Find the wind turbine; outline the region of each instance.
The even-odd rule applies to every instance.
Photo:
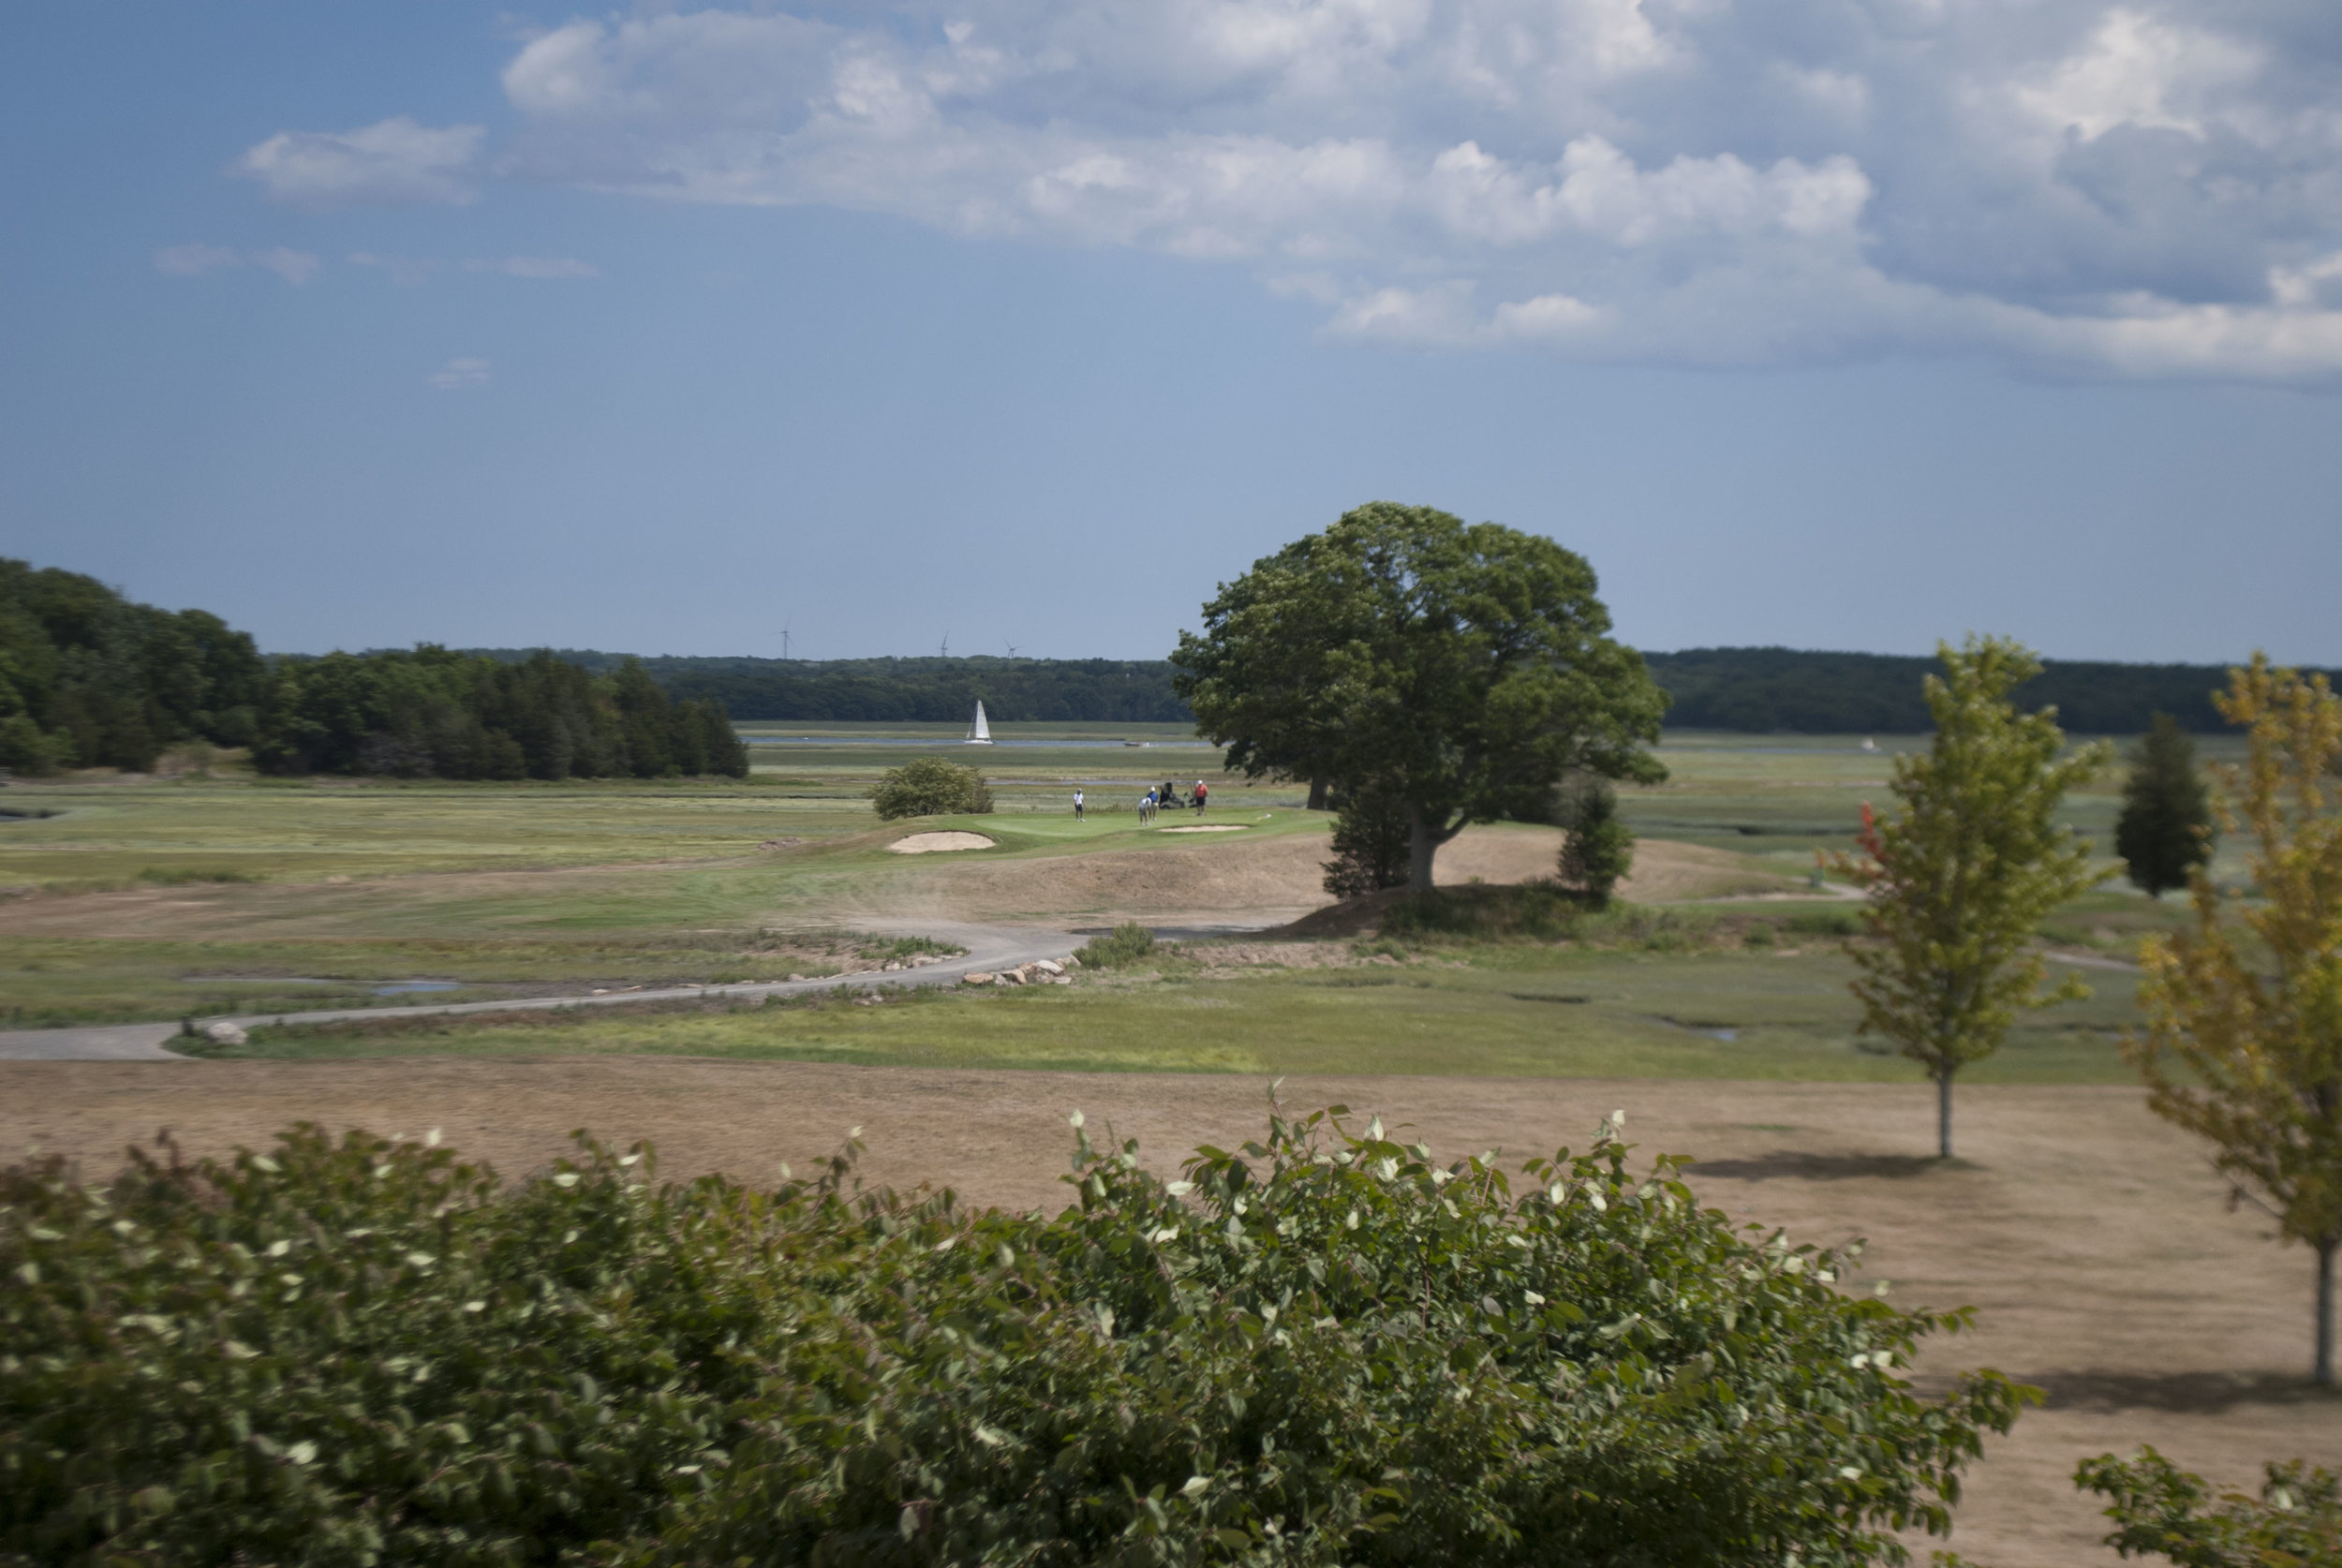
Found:
[[[1015,645],[1007,642],[1004,637],[1003,642],[1007,649],[1008,655],[1012,659],[1016,656],[1018,651]]]
[[[784,648],[782,657],[784,660],[791,658],[791,628],[793,624],[793,617],[792,616],[785,620],[781,633]]]
[[[948,630],[944,633],[938,657],[947,658],[949,654]]]

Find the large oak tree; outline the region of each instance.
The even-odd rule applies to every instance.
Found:
[[[1430,891],[1436,851],[1475,821],[1551,821],[1561,782],[1571,774],[1649,782],[1666,774],[1642,747],[1656,739],[1668,699],[1650,679],[1638,654],[1614,641],[1591,566],[1552,540],[1491,523],[1471,525],[1437,510],[1377,501],[1260,561],[1205,606],[1202,634],[1184,633],[1173,658],[1176,687],[1196,713],[1199,732],[1227,747],[1226,766],[1246,775],[1329,779],[1347,791],[1378,791],[1405,804],[1411,889]]]

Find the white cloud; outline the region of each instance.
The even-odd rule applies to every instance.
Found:
[[[297,286],[306,284],[321,269],[322,261],[315,255],[280,246],[246,253],[200,243],[191,243],[156,251],[153,259],[156,270],[168,275],[191,276],[220,270],[254,265],[274,273],[286,282]]]
[[[829,205],[897,214],[955,232],[1144,249],[1249,266],[1276,292],[1321,303],[1333,336],[1462,349],[1515,346],[1578,357],[1745,364],[1893,352],[1989,352],[2065,374],[2342,379],[2342,44],[2309,0],[2244,9],[2211,0],[2107,1],[1787,0],[1765,8],[1658,0],[961,0],[949,10],[666,9],[571,22],[523,43],[502,75],[522,126],[499,168],[661,200]]]
[[[439,390],[450,391],[488,384],[491,377],[491,364],[488,360],[480,358],[454,358],[428,377],[430,385]]]
[[[356,203],[467,202],[478,194],[466,179],[477,159],[485,127],[462,125],[433,129],[402,115],[347,132],[282,132],[246,150],[234,166],[237,172],[262,182],[272,200],[294,205],[319,207]]]
[[[517,278],[541,280],[595,278],[600,275],[599,269],[588,263],[575,259],[524,256],[501,258],[468,259],[461,264],[467,272],[498,274]]]
[[[419,287],[445,265],[441,260],[366,252],[353,252],[347,259],[352,265],[387,272],[394,284],[403,287]]]
[[[321,270],[322,260],[314,254],[279,246],[254,252],[251,258],[253,263],[274,273],[288,283],[297,286],[305,285]]]
[[[242,254],[234,249],[215,246],[198,242],[185,244],[156,251],[152,259],[156,269],[166,275],[193,276],[215,270],[239,267],[245,263]]]

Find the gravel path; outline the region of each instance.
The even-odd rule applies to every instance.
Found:
[[[1044,928],[940,922],[874,927],[871,934],[889,937],[916,935],[966,950],[962,955],[913,969],[861,972],[797,981],[630,990],[601,995],[553,996],[433,1005],[318,1010],[263,1014],[230,1014],[197,1019],[198,1027],[223,1021],[247,1028],[265,1023],[310,1023],[469,1013],[494,1013],[648,1001],[797,995],[824,989],[955,984],[968,972],[1004,969],[1043,958],[1064,959],[1079,942],[1075,937]],[[169,1050],[166,1043],[181,1032],[173,1021],[0,1032],[0,1060],[195,1060]]]

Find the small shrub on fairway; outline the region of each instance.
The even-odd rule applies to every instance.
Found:
[[[1156,944],[1152,932],[1141,923],[1130,922],[1117,926],[1108,935],[1093,939],[1075,954],[1086,967],[1103,969],[1124,967],[1142,961],[1153,954]]]
[[[993,798],[981,774],[972,767],[958,766],[940,758],[918,758],[886,773],[870,792],[879,817],[888,820],[934,815],[989,814],[994,810]]]
[[[1749,1238],[1695,1202],[1668,1160],[1638,1179],[1616,1137],[1523,1168],[1524,1190],[1481,1159],[1443,1166],[1373,1125],[1351,1137],[1332,1112],[1283,1121],[1236,1153],[1203,1147],[1173,1184],[1077,1134],[1070,1207],[1055,1219],[961,1211],[947,1194],[854,1193],[850,1149],[816,1178],[759,1191],[716,1176],[654,1189],[646,1160],[597,1148],[517,1189],[438,1148],[297,1129],[273,1152],[189,1166],[142,1160],[108,1190],[76,1186],[54,1160],[0,1174],[0,1561],[15,1563],[600,1564],[621,1568],[714,1563],[1140,1565],[1861,1564],[1903,1560],[1890,1530],[1946,1527],[1961,1468],[2013,1419],[2024,1391],[1989,1372],[1925,1399],[1899,1376],[1920,1339],[1964,1322],[1840,1294],[1845,1256]]]

